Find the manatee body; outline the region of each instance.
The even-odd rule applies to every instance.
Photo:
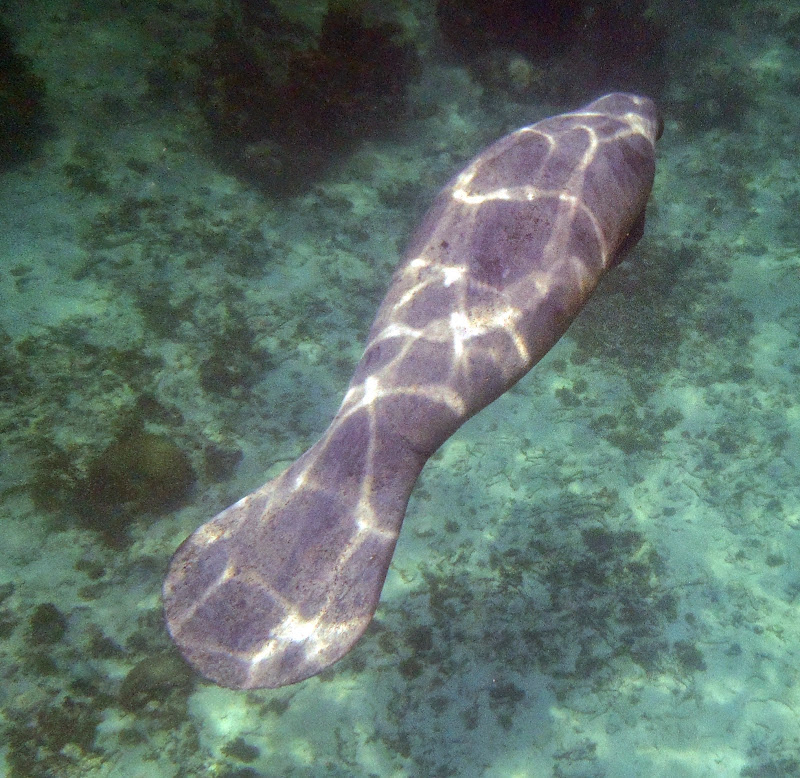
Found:
[[[577,111],[553,117],[513,132],[488,147],[444,188],[417,230],[379,308],[363,354],[339,410],[322,438],[285,471],[197,529],[175,552],[163,589],[167,628],[183,655],[201,674],[222,685],[237,688],[274,687],[294,683],[320,672],[351,649],[373,617],[414,483],[427,459],[468,419],[510,388],[554,345],[587,300],[602,275],[640,235],[654,175],[655,145],[663,127],[654,103],[645,97],[616,93],[602,97]]]

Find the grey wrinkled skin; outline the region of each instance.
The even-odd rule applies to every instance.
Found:
[[[483,151],[441,191],[415,234],[374,320],[366,346],[341,406],[324,436],[285,471],[199,528],[176,550],[163,589],[167,628],[183,655],[204,677],[232,688],[277,687],[299,681],[322,671],[354,646],[374,614],[414,483],[427,459],[469,418],[510,388],[553,346],[588,299],[598,280],[640,236],[655,168],[655,145],[663,125],[652,100],[619,92],[602,97],[578,111],[549,118],[505,136]]]

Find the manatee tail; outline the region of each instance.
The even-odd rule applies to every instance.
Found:
[[[281,475],[239,501],[196,530],[176,551],[162,589],[168,630],[186,659],[204,676],[223,686],[238,688],[277,687],[294,683],[316,674],[343,656],[361,636],[374,615],[412,488],[423,462],[416,455],[392,456],[394,473],[388,478],[371,465],[369,446],[361,446],[351,426],[334,423],[324,438]],[[381,488],[374,488],[378,476]]]

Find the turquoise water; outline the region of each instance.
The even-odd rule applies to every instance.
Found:
[[[323,432],[336,409],[407,238],[439,188],[479,149],[509,129],[576,106],[610,86],[568,42],[541,61],[512,54],[480,60],[443,42],[430,1],[366,10],[401,26],[417,57],[404,109],[374,132],[312,135],[329,158],[293,147],[284,157],[251,138],[220,137],[197,87],[217,64],[208,56],[216,10],[203,4],[8,4],[4,16],[18,51],[45,86],[46,129],[29,154],[0,175],[0,348],[0,685],[5,773],[11,776],[507,776],[559,778],[800,775],[800,695],[797,690],[800,421],[798,401],[800,292],[799,7],[769,2],[704,5],[702,15],[665,2],[651,4],[658,35],[612,74],[626,88],[648,88],[664,108],[665,124],[645,237],[603,284],[564,338],[522,382],[463,427],[430,461],[415,489],[375,621],[350,655],[316,678],[277,691],[233,692],[205,682],[182,663],[163,628],[159,589],[172,551],[196,526],[291,463]],[[325,4],[284,3],[280,17],[299,39],[317,34]],[[643,39],[633,23],[619,48]]]

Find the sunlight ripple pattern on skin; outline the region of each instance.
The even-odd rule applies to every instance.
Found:
[[[598,99],[581,110],[546,119],[505,136],[483,151],[440,193],[416,233],[376,315],[366,346],[339,410],[321,439],[280,475],[201,526],[175,552],[163,589],[167,628],[183,655],[201,674],[222,685],[235,688],[279,687],[316,675],[351,649],[374,615],[413,485],[428,458],[468,419],[509,389],[555,344],[588,299],[602,274],[616,264],[640,235],[655,170],[655,145],[663,127],[655,105],[647,98],[617,93]]]

